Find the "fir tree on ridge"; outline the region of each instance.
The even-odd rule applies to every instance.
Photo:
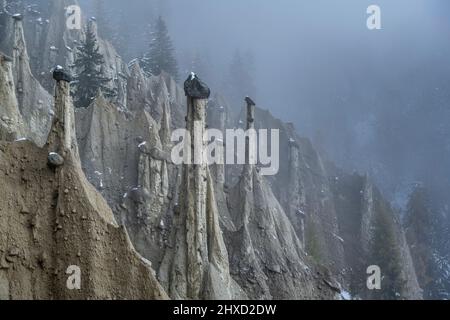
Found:
[[[175,56],[175,51],[165,22],[160,15],[151,34],[152,38],[148,52],[144,56],[141,60],[141,65],[146,73],[154,75],[159,75],[163,71],[168,73],[178,80],[178,65]]]
[[[77,49],[77,54],[75,64],[75,68],[77,71],[77,75],[75,76],[74,91],[73,93],[75,106],[78,108],[84,108],[88,107],[97,94],[100,89],[106,97],[113,97],[117,94],[106,85],[112,80],[103,75],[101,66],[105,63],[103,55],[100,53],[95,33],[88,27],[86,34],[86,38]]]
[[[374,295],[377,299],[390,300],[395,300],[402,299],[402,295],[406,285],[406,281],[402,274],[401,248],[399,246],[393,220],[389,217],[388,212],[383,206],[379,206],[379,213],[375,218],[374,227],[373,231],[374,235],[372,241],[372,258],[375,264],[381,268],[383,275],[381,286],[383,290],[375,291]]]

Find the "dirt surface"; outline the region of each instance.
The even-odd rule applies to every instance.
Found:
[[[69,160],[59,169],[50,169],[47,164],[48,150],[38,148],[30,142],[2,143],[0,145],[0,178],[2,182],[2,191],[0,195],[0,298],[7,299],[163,299],[167,297],[164,291],[155,279],[150,263],[138,255],[133,248],[124,229],[118,227],[109,208],[104,200],[87,181],[78,166]],[[69,275],[65,273],[69,266],[79,266],[81,273],[81,290],[69,290],[66,285]]]

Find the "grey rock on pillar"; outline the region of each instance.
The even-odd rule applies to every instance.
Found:
[[[65,158],[68,156],[73,157],[79,164],[79,155],[76,137],[74,109],[70,93],[70,84],[71,78],[70,74],[66,73],[60,65],[54,68],[53,77],[57,82],[55,92],[55,114],[51,131],[47,143],[51,152],[56,152]]]
[[[247,111],[246,128],[248,132],[246,136],[245,153],[245,163],[243,172],[245,177],[252,177],[251,173],[253,170],[256,163],[257,151],[257,145],[256,147],[257,139],[255,129],[254,118],[255,120],[255,102],[250,98],[246,96],[245,100],[247,104]],[[248,182],[252,184],[252,180]]]
[[[200,99],[198,100],[208,99],[210,96],[210,90],[208,86],[198,78],[198,77],[195,73],[191,73],[191,74],[185,82],[184,85],[185,95],[193,99]]]
[[[206,142],[203,138],[206,122],[206,107],[210,89],[192,73],[185,84],[185,91],[187,98],[186,136],[185,140],[191,143],[184,148],[185,152],[190,149],[190,162],[183,164],[182,173],[182,182],[180,190],[180,209],[174,220],[175,240],[174,249],[166,253],[171,257],[166,257],[162,270],[167,270],[168,274],[163,274],[159,276],[166,284],[171,297],[177,299],[229,299],[246,297],[241,288],[232,280],[229,272],[228,255],[220,228],[217,205],[214,193],[214,185],[211,177],[206,159]]]

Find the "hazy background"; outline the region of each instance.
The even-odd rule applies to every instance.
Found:
[[[432,190],[435,198],[447,202],[450,178],[450,2],[445,0],[236,0],[109,0],[105,1],[81,0],[87,12],[106,22],[112,42],[116,42],[122,55],[130,60],[146,51],[150,39],[148,27],[159,14],[166,20],[176,49],[182,78],[190,71],[194,57],[200,57],[204,72],[199,76],[206,79],[214,91],[228,93],[226,84],[229,79],[229,66],[237,49],[253,63],[248,69],[254,80],[254,89],[248,88],[259,106],[270,109],[275,116],[294,123],[301,134],[310,137],[318,148],[330,159],[349,171],[355,170],[372,175],[388,198],[401,207],[414,183],[423,183]],[[382,30],[368,30],[366,26],[366,8],[372,4],[380,5],[382,14]]]

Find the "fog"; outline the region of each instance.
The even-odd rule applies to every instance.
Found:
[[[400,206],[404,205],[405,196],[414,183],[423,183],[433,190],[437,198],[446,199],[450,178],[450,60],[449,29],[450,2],[443,0],[327,0],[235,0],[217,1],[208,0],[125,1],[110,0],[104,12],[116,32],[123,35],[127,42],[121,53],[129,60],[145,52],[150,40],[147,27],[160,14],[166,21],[175,46],[182,79],[190,71],[192,57],[197,54],[201,57],[205,73],[198,75],[207,80],[213,91],[227,94],[226,81],[231,60],[237,50],[253,58],[252,74],[255,89],[248,89],[259,106],[270,110],[277,117],[294,123],[300,134],[309,137],[326,157],[350,172],[354,170],[371,175],[383,190],[386,196]],[[366,9],[371,4],[380,5],[382,30],[369,30],[366,25],[367,16]],[[96,14],[92,0],[81,1],[89,13]]]

